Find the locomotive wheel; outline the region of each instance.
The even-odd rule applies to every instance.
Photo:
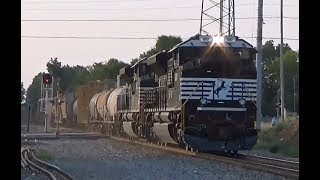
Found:
[[[235,150],[233,151],[232,152],[233,157],[238,157],[238,150]]]
[[[225,155],[229,157],[231,157],[233,153],[232,152],[231,150],[225,150]]]

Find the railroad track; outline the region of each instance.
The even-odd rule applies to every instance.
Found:
[[[178,148],[161,145],[134,140],[130,140],[128,139],[111,136],[109,137],[116,140],[130,143],[137,144],[149,147],[168,151],[173,153],[185,155],[194,157],[204,159],[225,163],[238,166],[244,168],[254,170],[261,172],[271,173],[272,174],[282,176],[291,179],[299,179],[299,163],[297,162],[289,161],[278,159],[266,157],[258,156],[246,155],[240,154],[240,156],[236,158],[232,157],[228,157],[219,155],[204,153],[197,152],[193,151],[186,151],[188,150]]]
[[[289,178],[295,179],[299,179],[299,162],[290,161],[286,160],[273,158],[260,156],[252,155],[246,155],[240,154],[239,160],[243,162],[241,163],[250,164],[247,166],[252,166],[251,168],[261,171],[267,172]]]
[[[299,162],[292,161],[281,159],[274,158],[268,157],[259,156],[255,155],[246,155],[240,154],[240,158],[242,158],[246,160],[253,161],[259,163],[259,162],[262,163],[271,165],[275,166],[282,167],[290,169],[294,171],[299,171]]]
[[[24,168],[29,168],[33,170],[38,171],[43,174],[47,175],[51,180],[72,180],[73,178],[69,175],[67,174],[57,167],[39,159],[35,157],[33,151],[28,148],[21,148],[21,166]]]
[[[162,145],[146,142],[140,140],[136,140],[106,135],[100,135],[100,138],[109,138],[115,140],[134,144],[138,144],[147,147],[164,150],[173,153],[204,159],[225,163],[238,166],[244,168],[277,175],[292,179],[299,179],[299,162],[288,161],[286,160],[278,159],[267,157],[249,155],[239,154],[239,157],[233,158],[235,157],[230,157],[213,154],[203,153],[192,151],[188,151],[184,149]],[[72,137],[85,137],[80,133],[78,134],[73,134]],[[68,137],[71,135],[65,134],[64,135],[60,135],[60,137]],[[35,138],[35,136],[32,137]]]

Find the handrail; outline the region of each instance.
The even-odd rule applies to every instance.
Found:
[[[184,112],[185,108],[184,110],[185,105],[193,94],[200,86],[202,84],[203,86],[203,82],[200,82],[193,92],[192,92],[184,103],[180,106],[181,110],[180,115],[181,115],[182,123],[182,130],[184,133],[185,129],[185,119],[184,114],[185,114]],[[178,108],[177,106],[176,108]]]
[[[179,108],[183,107],[187,102],[193,94],[199,87],[202,83],[203,85],[203,82],[200,82],[193,92],[191,93],[187,99]],[[178,108],[177,106],[176,108]]]
[[[246,92],[250,97],[251,102],[255,105],[256,109],[257,107],[257,106],[253,99],[253,96],[246,85],[243,83],[241,84],[245,87],[243,88],[248,92]]]

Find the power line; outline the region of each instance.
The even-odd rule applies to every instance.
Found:
[[[56,39],[112,39],[135,40],[144,40],[149,39],[153,40],[158,38],[146,37],[121,37],[103,36],[35,36],[23,35],[20,37],[27,38],[39,38]],[[263,39],[279,39],[281,38],[273,37],[263,37]],[[300,40],[297,38],[284,38],[284,40]],[[244,37],[238,36],[241,38],[257,38],[255,37]],[[183,38],[186,39],[188,38]]]
[[[97,9],[99,8],[94,9],[78,8],[79,9],[73,8],[30,8],[24,9],[22,10],[33,11],[96,11],[94,10],[101,11],[120,11],[137,10],[161,10],[178,9],[197,9],[200,7],[190,6],[187,6],[183,7],[165,7],[151,8],[153,7],[147,8],[103,8]]]
[[[39,4],[62,4],[79,3],[103,3],[118,2],[122,2],[119,0],[108,0],[103,1],[26,1],[22,3]],[[280,4],[272,3],[265,3],[264,6],[280,6]],[[254,5],[254,3],[245,3],[241,4],[235,4],[238,6],[245,6]],[[150,2],[150,0],[130,0],[130,2],[139,1],[145,1]],[[283,6],[296,6],[298,5],[292,4],[286,4]],[[127,2],[129,2],[128,0]]]
[[[39,4],[63,4],[78,3],[103,3],[118,2],[122,2],[118,0],[109,0],[107,1],[26,1],[22,3],[27,3],[34,4],[32,3]],[[125,1],[127,2],[132,1],[130,2],[141,1],[149,1],[147,0],[128,0],[130,1]]]
[[[243,6],[256,5],[255,3],[246,3],[242,4],[234,4],[237,6]],[[268,4],[270,3],[264,3],[263,6],[280,6],[280,4],[272,3]],[[292,4],[286,4],[283,6],[296,6],[298,5]]]
[[[195,18],[188,18],[184,19],[24,19],[20,21],[29,22],[147,22],[149,21],[154,22],[165,21],[163,22],[174,21],[198,21],[201,19]],[[239,18],[235,18],[238,19],[255,19],[258,17],[241,17]],[[290,19],[298,19],[300,18],[294,17],[285,17],[283,18]],[[263,17],[267,19],[269,18],[272,19],[277,18],[281,18],[279,17]],[[211,19],[202,19],[205,20],[213,20]]]
[[[285,40],[299,41],[299,38],[283,38]],[[263,37],[263,39],[280,39],[282,38],[275,37]],[[241,38],[254,38],[254,39],[258,37],[242,37],[238,36]]]
[[[77,9],[73,8],[56,8],[52,9],[44,8],[36,8],[22,9],[25,10],[49,10],[47,11],[56,10],[68,10],[66,11],[73,10],[77,11],[80,10],[106,10],[111,11],[116,10],[114,11],[121,10],[125,10],[123,11],[132,10],[160,10],[177,9],[189,9],[198,8],[200,7],[190,6],[182,6],[180,7],[158,7],[152,8],[154,7],[138,8],[109,8],[91,9],[86,9],[82,8]]]
[[[22,20],[20,21],[25,21],[42,22],[40,21],[49,22],[53,21],[56,22],[62,21],[81,22],[136,22],[140,21],[144,22],[153,21],[198,21],[201,19],[195,18],[190,18],[188,19],[30,19]]]
[[[158,39],[156,38],[140,37],[116,37],[102,36],[98,37],[90,36],[24,36],[24,35],[20,37],[29,38],[39,38],[56,39],[115,39],[132,40],[143,40],[150,39],[154,40],[152,39]]]

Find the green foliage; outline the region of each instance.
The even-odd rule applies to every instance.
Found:
[[[24,87],[23,86],[23,82],[21,82],[21,104],[25,99],[25,95],[26,91]]]
[[[279,149],[278,145],[276,144],[272,145],[269,149],[269,151],[273,153],[277,153]]]
[[[67,90],[74,90],[74,88],[85,83],[89,80],[88,75],[89,77],[89,71],[84,67],[80,66],[76,66],[70,67],[69,65],[63,66],[62,65],[57,59],[56,59],[49,61],[47,64],[47,68],[48,72],[52,74],[56,83],[56,78],[60,78],[60,82],[59,83],[60,87],[60,91],[63,92]]]
[[[66,91],[74,91],[79,86],[85,84],[89,81],[94,80],[116,79],[116,77],[120,69],[129,65],[125,63],[113,58],[110,59],[106,62],[95,63],[92,65],[87,67],[79,66],[80,65],[74,66],[64,65],[56,58],[50,60],[47,64],[47,71],[53,75],[54,79],[61,78],[59,83],[60,87],[60,92],[62,93]],[[42,75],[40,72],[33,80],[32,84],[29,87],[27,91],[27,102],[34,104],[40,99],[41,81]],[[56,83],[54,83],[54,92],[56,92]]]
[[[280,150],[279,148],[279,153],[288,155],[289,157],[298,158],[299,158],[299,145],[285,145],[287,146],[283,146]]]
[[[36,153],[36,157],[41,160],[45,161],[49,161],[53,159],[53,157],[50,153],[45,150],[41,149],[38,149]]]
[[[132,59],[131,64],[132,65],[138,61],[139,59],[143,59],[153,55],[161,51],[170,49],[176,45],[177,44],[182,42],[182,41],[181,37],[175,36],[171,36],[161,35],[163,36],[158,36],[158,38],[155,46],[153,47],[149,50],[140,54],[139,57],[139,58]]]
[[[26,102],[29,104],[36,104],[40,98],[41,94],[40,95],[42,78],[42,73],[40,73],[34,77],[31,85],[28,87],[26,95]]]
[[[274,129],[275,133],[276,134],[282,131],[283,129],[288,128],[289,124],[285,123],[281,123],[277,125],[277,127],[276,125]]]
[[[140,58],[135,58],[131,60],[130,64],[133,65],[140,60],[138,59]]]
[[[103,62],[98,63],[94,63],[93,65],[88,67],[90,75],[90,80],[95,80],[112,79],[116,79],[120,69],[129,65],[125,63],[117,60],[118,59],[111,58],[107,62],[101,63]]]
[[[170,49],[176,45],[177,44],[182,42],[182,41],[181,37],[173,36],[169,36],[161,35],[163,36],[159,36],[155,46],[156,51],[161,51],[166,49]]]
[[[299,144],[294,138],[295,134],[289,134],[289,133],[297,122],[297,120],[286,120],[285,122],[277,124],[275,127],[263,130],[259,133],[258,142],[255,146],[254,149],[260,149],[267,150],[270,152],[275,153],[279,153],[291,157],[295,158],[299,157]],[[299,129],[296,130],[299,131]]]
[[[153,48],[152,48],[146,52],[143,52],[143,53],[139,55],[139,59],[143,59],[153,55],[154,54],[156,54],[158,52],[154,46]]]
[[[280,87],[280,46],[275,47],[272,40],[271,41],[267,41],[263,47],[263,87],[262,110],[263,115],[269,115],[274,116],[276,113],[275,105],[277,101],[277,92]],[[298,102],[299,96],[299,64],[298,60],[299,54],[291,49],[288,44],[284,44],[284,53],[283,57],[284,67],[284,75],[285,81],[284,85],[285,95],[285,106],[288,111],[293,111],[294,107],[293,97],[294,99],[294,87],[293,82],[295,78],[295,87],[296,95],[295,97],[296,111],[299,112]]]

